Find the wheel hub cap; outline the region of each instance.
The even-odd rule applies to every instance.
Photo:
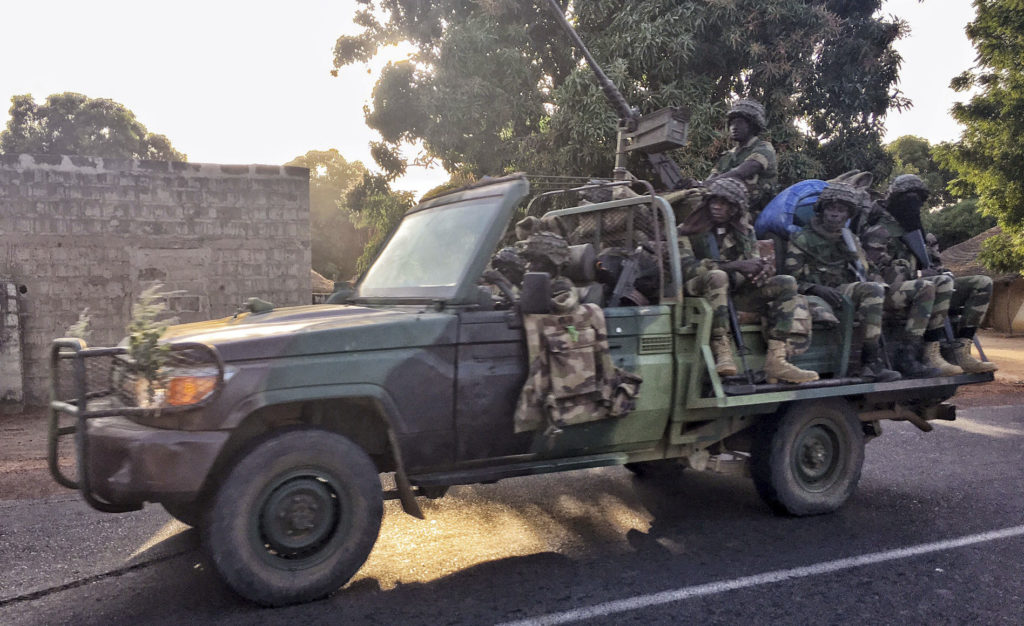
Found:
[[[288,558],[316,549],[328,538],[337,525],[338,517],[337,497],[326,483],[314,477],[298,477],[290,480],[279,486],[266,501],[261,515],[264,538],[268,547],[281,556]]]

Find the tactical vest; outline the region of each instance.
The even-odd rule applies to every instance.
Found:
[[[515,432],[531,431],[546,426],[548,434],[555,434],[564,426],[624,415],[634,408],[641,378],[613,367],[608,345],[603,310],[595,304],[582,304],[565,314],[523,315],[530,366],[528,376],[520,395],[515,415]]]

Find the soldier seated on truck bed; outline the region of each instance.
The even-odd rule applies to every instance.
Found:
[[[977,360],[970,353],[970,344],[987,311],[992,296],[992,279],[983,275],[955,277],[941,266],[941,259],[932,257],[925,243],[926,239],[921,222],[920,211],[929,194],[926,184],[916,175],[906,174],[894,178],[885,198],[876,202],[865,215],[866,227],[861,237],[887,235],[886,252],[892,263],[904,266],[911,275],[934,284],[936,292],[935,303],[923,337],[925,362],[929,367],[938,369],[942,375],[955,375],[963,372],[974,373],[996,371],[996,365],[990,362]],[[962,311],[958,321],[952,328],[957,344],[952,347],[955,364],[947,361],[940,350],[940,342],[946,338],[945,326],[950,310]],[[927,259],[919,258],[905,240],[916,231],[920,232],[918,254],[928,255]]]
[[[854,264],[867,268],[863,250],[851,233],[849,239],[856,250],[850,250],[844,241],[843,232],[847,220],[855,214],[863,203],[863,190],[846,183],[833,181],[820,193],[810,225],[797,233],[790,239],[785,256],[784,269],[796,278],[801,293],[820,297],[836,309],[842,305],[844,295],[852,300],[863,329],[860,376],[868,380],[886,382],[901,379],[900,373],[886,368],[880,345],[885,289],[883,282],[861,281]]]
[[[745,310],[766,311],[768,346],[765,363],[765,374],[768,382],[802,383],[818,380],[817,372],[800,369],[786,359],[808,348],[811,339],[810,316],[805,298],[797,293],[797,281],[789,275],[773,275],[773,263],[759,257],[753,229],[746,220],[747,191],[744,183],[733,178],[718,178],[707,184],[704,202],[678,227],[681,260],[687,295],[702,296],[710,301],[713,311],[710,346],[715,359],[717,373],[724,376],[735,375],[737,370],[732,358],[728,306],[730,282],[734,285],[734,297]]]

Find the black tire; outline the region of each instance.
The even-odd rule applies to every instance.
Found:
[[[203,545],[223,579],[240,595],[263,606],[280,606],[319,599],[333,593],[348,581],[365,562],[378,536],[383,512],[382,494],[377,467],[357,444],[337,434],[311,428],[278,433],[255,447],[235,465],[217,491],[203,528]]]
[[[763,419],[756,432],[752,457],[751,472],[758,493],[774,512],[785,515],[802,516],[829,513],[841,507],[855,490],[860,477],[864,459],[864,433],[857,416],[848,403],[842,400],[799,402],[788,407],[783,414]]]
[[[161,505],[167,513],[177,520],[186,525],[198,528],[201,524],[203,509],[203,504],[200,502],[187,502],[183,503],[179,502],[175,503],[162,502]]]

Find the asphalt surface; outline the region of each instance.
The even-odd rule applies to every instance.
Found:
[[[198,549],[198,533],[170,519],[158,505],[129,515],[95,513],[73,495],[0,503],[0,624],[219,623],[283,623],[455,624],[588,622],[601,624],[712,623],[1021,624],[1024,617],[1024,406],[966,408],[955,423],[938,423],[933,433],[921,433],[907,423],[884,423],[884,436],[869,443],[860,487],[844,508],[834,514],[809,518],[777,518],[760,502],[749,479],[686,470],[653,479],[638,479],[621,467],[503,481],[497,484],[453,488],[445,499],[423,502],[427,521],[406,517],[395,502],[388,502],[381,535],[369,560],[347,587],[325,601],[280,609],[260,609],[238,598],[219,580]]]

